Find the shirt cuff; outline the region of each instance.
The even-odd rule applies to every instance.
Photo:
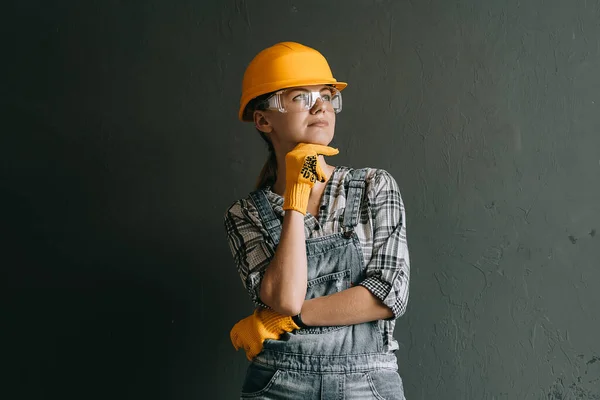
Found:
[[[371,276],[358,284],[362,286],[369,290],[374,296],[378,298],[387,306],[392,310],[393,316],[385,320],[393,320],[397,318],[401,315],[402,306],[399,301],[396,301],[396,296],[390,296],[392,288],[391,284],[380,279],[379,277]],[[391,300],[392,304],[389,304]]]

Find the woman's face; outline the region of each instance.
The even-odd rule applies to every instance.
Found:
[[[268,135],[276,150],[287,152],[300,143],[309,143],[327,145],[333,140],[335,126],[335,112],[330,102],[325,102],[321,99],[317,99],[314,105],[308,110],[295,106],[301,102],[306,91],[318,91],[323,97],[331,94],[329,87],[324,85],[313,85],[287,89],[280,95],[288,111],[283,113],[276,110],[255,111],[254,121],[257,128]]]

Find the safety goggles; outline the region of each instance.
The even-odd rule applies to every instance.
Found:
[[[263,109],[273,109],[283,113],[291,112],[290,113],[310,110],[314,105],[318,99],[321,99],[327,109],[331,110],[338,114],[342,109],[342,101],[341,92],[335,88],[327,86],[319,91],[311,91],[301,88],[294,88],[284,89],[276,92],[267,98],[263,104]]]

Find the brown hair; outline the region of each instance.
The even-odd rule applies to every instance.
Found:
[[[257,129],[262,139],[267,143],[269,155],[256,181],[256,189],[261,189],[267,186],[270,186],[274,184],[277,178],[277,163],[276,154],[273,146],[266,134]],[[268,93],[263,95],[262,95],[255,98],[250,101],[244,111],[245,116],[252,113],[256,110],[266,110],[265,100],[273,93]]]
[[[267,186],[273,186],[277,178],[277,161],[275,151],[273,145],[267,137],[263,132],[259,131],[260,134],[263,139],[267,143],[269,154],[268,158],[263,167],[260,173],[256,182],[256,189],[261,189]]]

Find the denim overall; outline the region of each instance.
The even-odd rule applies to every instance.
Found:
[[[397,361],[394,354],[383,352],[382,336],[376,321],[348,326],[311,327],[284,334],[277,340],[265,340],[262,353],[258,354],[248,368],[241,395],[241,399],[300,399],[304,400],[321,399],[331,400],[370,399],[404,400],[402,382],[397,372]],[[339,292],[361,282],[364,278],[364,260],[359,241],[354,231],[360,217],[360,205],[363,200],[365,185],[365,170],[354,170],[347,190],[346,205],[343,215],[342,232],[306,240],[308,281],[306,300]],[[279,243],[282,224],[273,211],[264,191],[259,190],[249,194],[259,212],[263,224],[275,246]]]

